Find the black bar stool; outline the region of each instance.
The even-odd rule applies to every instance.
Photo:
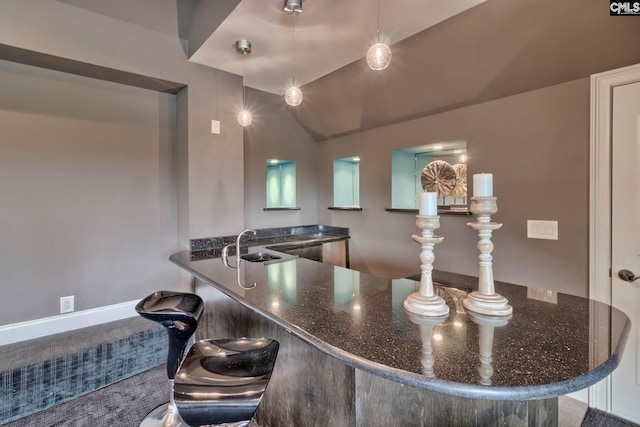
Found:
[[[269,382],[275,364],[279,346],[278,341],[262,338],[239,338],[235,339],[200,340],[192,346],[177,372],[173,388],[173,398],[182,419],[192,427],[223,424],[226,426],[241,427],[247,426],[253,417]]]
[[[203,300],[196,294],[162,290],[155,292],[140,301],[135,308],[138,314],[147,319],[160,323],[167,329],[168,337],[167,374],[171,389],[178,368],[185,352],[188,343],[195,332],[204,308]],[[171,395],[170,401],[158,407],[149,413],[141,423],[140,427],[181,427],[186,425],[181,419]]]

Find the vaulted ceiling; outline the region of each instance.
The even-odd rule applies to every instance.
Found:
[[[640,62],[640,22],[640,18],[609,16],[608,3],[597,0],[491,0],[391,46],[394,54],[390,67],[382,73],[368,70],[365,62],[360,60],[304,86],[305,101],[293,111],[299,121],[316,140],[323,140],[454,109],[589,76],[596,73]]]
[[[375,37],[377,21],[377,0],[303,0],[303,14],[294,18],[282,12],[282,0],[57,0],[180,38],[185,51],[185,59],[244,76],[247,87],[281,95],[293,74],[303,87],[304,102],[290,111],[315,140],[320,141],[580,78],[602,71],[640,62],[640,19],[633,17],[610,17],[607,5],[600,0],[461,0],[444,2],[440,0],[380,0],[380,30],[392,43],[393,58],[390,67],[383,71],[369,71],[363,58],[368,46]],[[243,56],[235,52],[232,44],[239,38],[249,39],[254,47],[251,55]]]

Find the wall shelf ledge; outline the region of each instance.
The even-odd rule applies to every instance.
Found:
[[[327,208],[330,210],[349,211],[362,211],[364,210],[360,207],[341,207],[331,206]]]

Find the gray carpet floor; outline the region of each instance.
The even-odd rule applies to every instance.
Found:
[[[99,427],[136,427],[151,410],[169,400],[169,386],[166,376],[166,369],[163,365],[121,381],[54,407],[6,424],[7,427],[80,427],[84,426]]]
[[[149,321],[139,316],[124,319],[38,338],[0,346],[0,425],[4,424],[44,409],[55,407],[76,397],[85,395],[165,363],[167,341],[165,328],[158,323]]]
[[[164,365],[158,367],[54,407],[6,424],[6,427],[137,427],[149,411],[169,400],[169,389]],[[640,427],[633,423],[618,418],[589,407],[584,418],[580,423],[580,415],[576,418],[574,414],[564,414],[569,416],[561,417],[561,427],[579,426],[584,427]],[[253,421],[249,427],[259,427]]]
[[[638,427],[638,425],[629,421],[622,419],[593,408],[589,408],[584,418],[582,423],[582,427]]]

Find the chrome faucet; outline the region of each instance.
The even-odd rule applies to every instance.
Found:
[[[248,233],[252,233],[254,236],[257,232],[253,229],[245,229],[239,233],[236,239],[236,265],[237,267],[240,263],[240,243],[242,236]]]
[[[236,266],[231,266],[228,262],[228,249],[232,244],[227,245],[223,248],[222,253],[222,260],[225,266],[227,267],[236,269],[236,274],[237,284],[241,287],[245,289],[249,289],[255,287],[257,283],[254,282],[252,286],[245,286],[241,280],[240,265],[241,258],[240,253],[240,244],[242,236],[249,233],[256,234],[256,231],[252,229],[246,229],[237,235],[235,246],[236,246]]]
[[[241,232],[237,236],[235,245],[236,247],[236,267],[231,266],[228,262],[228,250],[231,245],[227,245],[223,248],[222,253],[222,260],[225,266],[232,268],[238,268],[241,259],[240,252],[240,244],[242,236],[249,233],[256,234],[256,231],[252,229],[246,229]]]

